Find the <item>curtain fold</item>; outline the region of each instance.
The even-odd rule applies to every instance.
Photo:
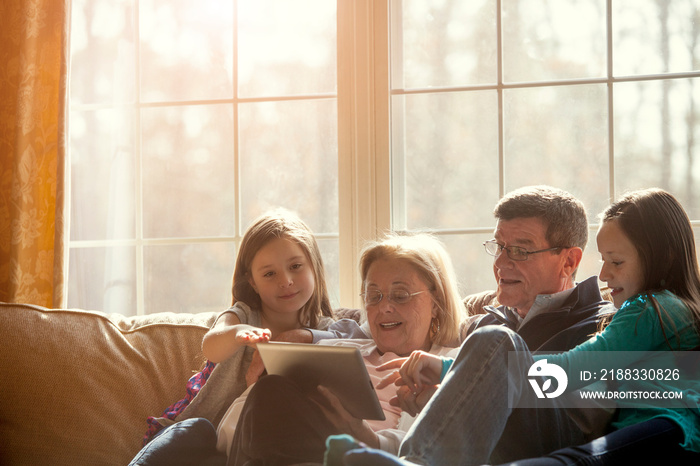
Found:
[[[68,175],[67,138],[67,109],[69,53],[70,0],[1,0],[0,5],[0,301],[28,303],[51,307],[65,307],[64,285],[66,264]]]

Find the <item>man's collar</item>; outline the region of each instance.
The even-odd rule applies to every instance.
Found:
[[[538,295],[532,307],[524,319],[520,317],[515,309],[502,305],[497,308],[493,306],[484,306],[486,312],[492,315],[498,320],[516,330],[520,327],[525,320],[529,321],[536,315],[551,311],[551,310],[558,311],[566,307],[570,308],[576,305],[581,293],[589,293],[594,292],[598,293],[598,300],[603,299],[599,297],[598,279],[596,276],[591,276],[585,280],[576,284],[573,288],[549,295]],[[576,297],[573,296],[576,290]]]
[[[575,288],[572,288],[551,294],[542,294],[537,296],[532,306],[526,315],[522,320],[521,325],[530,320],[536,315],[549,312],[563,308],[566,301],[571,295]]]

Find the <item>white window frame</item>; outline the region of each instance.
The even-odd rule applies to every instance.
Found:
[[[392,200],[393,183],[401,185],[400,172],[392,171],[392,144],[391,99],[393,95],[427,92],[445,92],[492,89],[497,91],[499,108],[503,105],[503,91],[507,89],[575,84],[608,84],[609,192],[611,198],[615,197],[615,175],[613,112],[614,85],[622,82],[700,77],[700,71],[629,77],[613,77],[611,39],[607,40],[607,75],[603,78],[538,83],[503,83],[501,33],[501,0],[496,0],[497,16],[497,83],[487,86],[441,89],[391,89],[391,63],[397,59],[390,54],[391,24],[391,8],[400,9],[401,0],[337,0],[337,87],[338,133],[339,269],[340,302],[343,307],[362,307],[359,295],[361,286],[358,267],[361,251],[366,243],[393,229],[404,230],[400,215],[406,208],[398,196]],[[137,313],[144,313],[144,297],[143,246],[151,245],[230,241],[239,244],[240,237],[227,238],[143,239],[141,220],[142,216],[139,211],[136,216],[136,240],[120,240],[70,241],[69,248],[82,248],[127,245],[136,247],[136,281]],[[505,172],[502,112],[499,112],[498,127],[499,176],[497,181],[500,195],[505,194],[504,177]],[[473,235],[490,232],[488,227],[471,229],[437,230],[438,235],[464,234]],[[608,38],[612,33],[612,0],[607,0],[606,7]],[[140,170],[136,166],[136,207],[141,208]],[[136,137],[135,150],[140,150],[140,136]],[[237,203],[233,215],[240,219],[239,208]],[[142,103],[140,107],[167,105]],[[138,67],[134,78],[138,88]],[[692,223],[698,230],[700,221],[696,220]],[[234,127],[234,144],[238,137]],[[233,156],[240,157],[236,148]],[[328,95],[313,98],[335,97]],[[236,103],[245,99],[235,98]],[[136,111],[136,126],[139,117]]]
[[[361,250],[367,241],[377,239],[382,233],[391,230],[391,165],[390,134],[389,5],[388,1],[358,0],[338,0],[338,110],[340,246],[340,301],[344,306],[361,307],[359,295],[361,288],[358,267]]]
[[[616,84],[628,82],[700,78],[700,70],[649,75],[613,76],[613,49],[612,0],[606,0],[606,36],[607,68],[605,77],[542,82],[503,83],[502,1],[496,0],[497,80],[491,85],[454,88],[391,90],[391,65],[400,66],[400,60],[390,55],[390,39],[392,35],[392,12],[400,11],[402,0],[338,0],[338,75],[340,235],[340,301],[346,305],[360,306],[358,295],[360,288],[358,266],[361,249],[367,240],[377,239],[385,231],[406,229],[402,219],[406,206],[401,203],[401,195],[392,196],[392,183],[401,186],[400,171],[392,171],[392,142],[391,95],[495,89],[498,95],[498,152],[499,176],[497,181],[500,197],[505,194],[505,176],[503,98],[504,90],[521,88],[589,84],[607,84],[609,199],[616,199],[615,178],[614,92]],[[451,230],[441,229],[433,230],[438,235],[466,234],[471,235],[483,235],[493,231],[487,227]],[[593,235],[598,226],[592,218],[590,227]],[[700,220],[691,220],[697,235]],[[393,34],[400,33],[397,22]],[[587,250],[586,254],[596,254]]]

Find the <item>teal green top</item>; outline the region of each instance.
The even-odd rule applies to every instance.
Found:
[[[651,351],[690,350],[700,345],[700,338],[691,312],[679,297],[667,290],[653,294],[662,309],[663,329],[657,314],[645,293],[639,294],[625,301],[604,331],[569,351],[563,353],[533,355],[535,360],[547,359],[548,363],[557,364],[569,374],[576,374],[591,367],[601,356],[600,352],[609,351],[624,352],[627,357],[635,357],[626,352],[640,352],[640,359]],[[619,401],[620,410],[617,421],[611,424],[617,429],[658,417],[669,418],[680,426],[685,436],[682,447],[700,453],[700,382],[695,379],[681,379],[677,381],[672,380],[620,381],[617,390],[622,391],[683,391],[683,408],[676,409],[664,408],[637,400],[627,402]],[[570,376],[568,389],[582,388],[586,382],[581,382],[579,378]],[[442,380],[455,359],[443,357]],[[633,369],[639,360],[624,360],[625,367]]]
[[[548,363],[557,364],[569,374],[578,374],[597,356],[594,352],[612,351],[629,352],[682,350],[690,350],[700,345],[700,338],[691,312],[679,297],[667,290],[653,294],[662,309],[663,329],[659,317],[645,293],[640,294],[625,301],[604,331],[565,353],[533,356],[537,360],[546,358]],[[677,423],[686,435],[682,447],[700,453],[700,385],[698,380],[684,380],[643,380],[619,381],[618,391],[644,390],[649,391],[683,391],[683,404],[686,408],[661,408],[657,399],[655,404],[643,400],[619,401],[620,408],[618,418],[612,425],[617,429],[658,417],[666,417]],[[638,362],[643,367],[639,359],[627,361],[624,367],[633,368]],[[577,377],[569,377],[569,388],[578,388],[575,383]]]

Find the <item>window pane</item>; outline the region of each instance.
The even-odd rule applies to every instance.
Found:
[[[142,124],[144,232],[145,237],[235,236],[235,185],[233,147],[233,120],[232,107],[228,105],[197,106],[142,109]]]
[[[233,98],[233,2],[214,0],[139,0],[139,19],[141,79],[141,96],[144,101],[214,99],[216,98]]]
[[[607,205],[609,195],[607,99],[606,85],[576,85],[508,90],[504,91],[505,192],[527,185],[545,184],[560,187],[570,192],[584,202],[590,214],[596,214]]]
[[[298,0],[290,1],[268,0],[239,0],[238,35],[238,89],[241,97],[262,96],[281,96],[299,94],[332,93],[336,91],[336,2],[327,0]]]
[[[393,4],[393,13],[396,17],[392,31],[392,72],[394,88],[440,87],[484,83],[496,83],[496,2],[485,0],[456,1],[424,0],[405,0]]]
[[[136,302],[135,263],[135,248],[131,246],[115,246],[106,248],[71,248],[69,262],[68,301],[68,307],[97,310],[109,313],[120,313],[126,315],[135,315],[137,308]]]
[[[589,229],[589,238],[577,273],[575,279],[579,282],[584,280],[592,276],[596,276],[600,273],[601,267],[601,257],[597,249],[597,243],[596,239],[597,231],[597,227]],[[601,211],[589,212],[589,225],[595,225],[599,224],[598,214],[602,212],[602,208]],[[603,286],[604,286],[603,282],[598,282]]]
[[[497,94],[493,91],[428,94],[397,96],[393,97],[393,153],[394,227],[400,229],[479,227],[492,224],[491,211],[483,208],[485,202],[494,204],[498,198],[498,183],[485,183],[484,180],[498,180]]]
[[[133,102],[135,98],[135,54],[133,14],[134,0],[73,0],[71,7],[72,13],[70,37],[71,49],[71,62],[81,64],[90,64],[90,66],[72,66],[70,78],[70,93],[71,105],[99,103],[116,103]]]
[[[273,208],[284,207],[294,211],[306,222],[315,233],[335,233],[339,232],[338,217],[337,106],[335,100],[311,100],[240,104],[240,130],[241,212],[243,225],[247,225],[260,215]]]
[[[622,83],[615,86],[614,102],[615,116],[615,154],[616,192],[621,193],[627,190],[657,186],[671,191],[682,203],[691,219],[700,219],[700,164],[697,141],[700,137],[700,125],[697,110],[700,106],[700,78],[657,81],[647,81],[632,83]]]
[[[614,75],[618,76],[642,74],[652,74],[698,70],[697,63],[700,45],[698,41],[698,23],[700,16],[700,4],[694,0],[616,0],[614,4],[613,39]]]
[[[144,247],[145,289],[145,308],[147,313],[166,312],[193,312],[222,311],[230,306],[232,299],[231,286],[236,253],[234,242],[207,243],[180,245],[160,245]]]
[[[238,237],[244,225],[268,209],[282,205],[298,212],[324,239],[324,252],[338,268],[337,99],[315,95],[336,93],[336,3],[325,0],[278,1],[160,0],[74,0],[72,12],[71,151],[71,248],[78,251],[71,270],[71,300],[86,300],[82,276],[95,277],[84,271],[99,270],[98,277],[129,268],[130,305],[119,312],[142,312],[143,302],[150,313],[163,300],[170,310],[222,309],[218,298],[215,306],[177,295],[187,289],[203,289],[190,275],[209,266],[195,263],[213,253],[210,237]],[[309,100],[240,104],[235,86],[247,97],[312,94]],[[232,253],[225,264],[225,304],[230,303],[230,284],[235,246],[225,242]],[[106,289],[90,286],[90,307],[106,308],[98,298]],[[334,269],[330,285],[337,304],[338,276]],[[118,262],[128,241],[131,256]],[[188,256],[195,250],[198,260]]]
[[[339,242],[337,238],[333,239],[322,239],[316,238],[322,257],[326,274],[326,281],[331,305],[334,309],[341,306],[339,299],[340,294],[339,263]]]
[[[94,111],[72,111],[70,116],[71,204],[70,226],[71,240],[133,239],[135,234],[135,185],[134,135],[131,122],[134,112],[128,109],[107,109]]]
[[[606,0],[503,0],[503,41],[504,81],[511,82],[532,81],[606,76]]]
[[[482,243],[492,238],[492,233],[485,233],[481,234],[459,235],[444,235],[440,236],[453,262],[458,279],[461,296],[484,291],[496,289],[496,282],[493,273],[493,257],[486,253]],[[491,205],[484,205],[483,208],[490,211],[496,202]],[[495,226],[495,219],[490,223]]]

